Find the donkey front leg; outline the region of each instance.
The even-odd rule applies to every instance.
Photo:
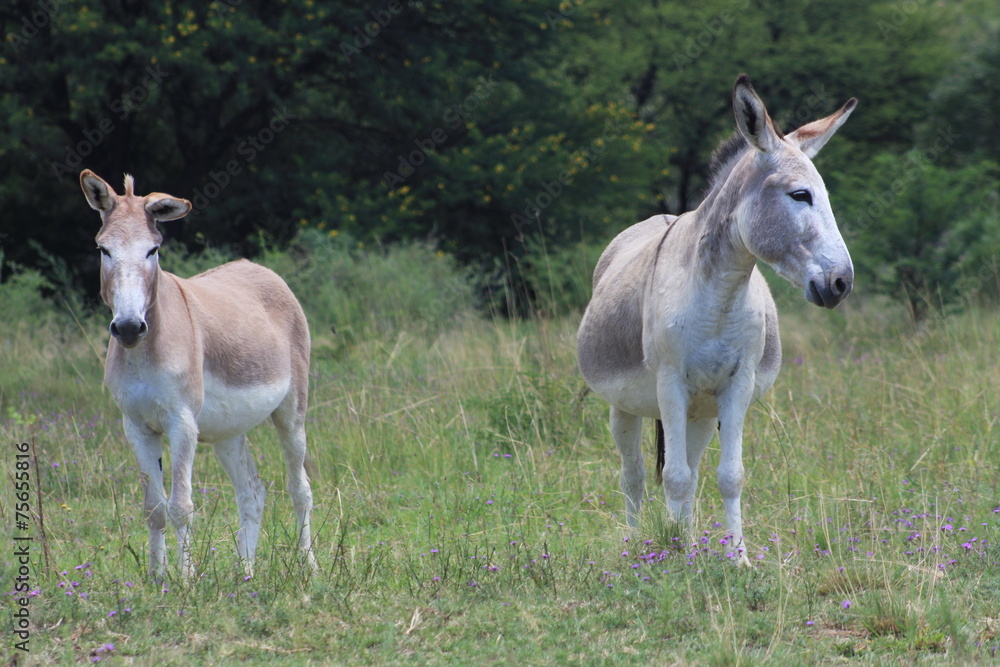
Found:
[[[637,528],[641,509],[642,498],[645,492],[645,471],[641,447],[642,418],[612,406],[610,410],[610,427],[613,438],[620,453],[622,464],[620,479],[620,485],[626,501],[626,521],[629,528]]]
[[[744,540],[741,506],[741,496],[744,479],[744,467],[742,463],[742,437],[745,418],[752,396],[752,388],[742,390],[735,386],[719,398],[720,444],[720,463],[718,469],[718,485],[726,511],[726,529],[734,538],[733,550],[739,554],[738,565],[749,566]]]
[[[156,582],[163,582],[167,565],[167,558],[165,540],[165,533],[167,514],[167,503],[163,485],[161,435],[153,432],[141,423],[124,416],[123,423],[125,434],[135,454],[139,470],[140,480],[144,495],[144,513],[149,532],[149,557],[148,576]]]
[[[686,442],[688,466],[691,472],[691,481],[689,485],[689,495],[685,506],[689,511],[693,510],[694,498],[697,492],[700,462],[708,445],[715,434],[717,423],[717,418],[708,418],[695,421],[688,421],[686,431]]]
[[[657,389],[660,417],[663,433],[664,459],[662,473],[662,482],[669,520],[685,525],[690,525],[697,476],[689,461],[687,442],[687,417],[688,401],[686,388],[676,382],[672,374],[661,374]]]
[[[197,444],[198,427],[193,413],[181,413],[167,431],[170,444],[172,473],[170,497],[167,514],[175,529],[178,541],[178,551],[182,579],[190,579],[195,572],[191,556],[190,529],[194,511],[191,488],[193,465]]]

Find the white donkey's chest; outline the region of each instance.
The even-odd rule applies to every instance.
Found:
[[[714,395],[725,389],[751,355],[754,346],[748,345],[746,339],[727,337],[717,337],[694,341],[694,345],[685,348],[681,369],[684,373],[684,381],[692,395],[703,394]]]
[[[765,341],[764,317],[762,313],[747,309],[738,313],[720,312],[717,318],[705,317],[703,312],[697,317],[674,316],[661,319],[647,331],[649,344],[645,346],[645,362],[653,382],[676,382],[687,394],[689,402],[689,418],[694,419],[713,417],[717,412],[717,398],[735,385],[753,386],[757,367],[763,352]]]
[[[211,443],[234,437],[265,421],[287,396],[290,388],[290,377],[260,385],[236,387],[227,384],[210,373],[205,373],[200,383],[185,374],[155,368],[140,362],[116,364],[116,372],[107,374],[106,381],[116,403],[128,418],[145,426],[154,433],[167,434],[179,420],[193,419],[197,425],[199,441]]]
[[[154,433],[165,433],[171,421],[169,416],[176,413],[178,405],[183,403],[178,401],[177,383],[163,373],[154,372],[143,364],[125,361],[119,361],[114,367],[114,373],[110,362],[106,372],[105,381],[115,402],[126,417],[146,427]]]

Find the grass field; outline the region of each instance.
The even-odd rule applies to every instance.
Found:
[[[649,487],[640,535],[628,537],[606,404],[587,391],[576,367],[574,339],[580,314],[515,322],[474,315],[458,272],[425,248],[369,260],[318,262],[290,283],[303,298],[314,329],[309,445],[316,466],[314,526],[319,572],[312,576],[300,566],[276,433],[265,423],[248,438],[269,493],[256,574],[247,580],[235,559],[233,490],[209,448],[201,446],[195,466],[195,554],[200,577],[189,585],[173,579],[160,587],[145,580],[147,540],[138,478],[117,409],[101,384],[107,317],[39,299],[30,277],[0,286],[0,427],[5,443],[0,530],[7,545],[0,566],[9,593],[18,574],[14,537],[31,535],[30,653],[13,650],[17,595],[5,595],[7,655],[27,664],[224,664],[236,661],[284,664],[698,664],[990,664],[1000,644],[1000,401],[1000,313],[980,306],[912,326],[901,311],[860,294],[833,313],[781,297],[785,363],[774,390],[751,409],[746,428],[744,514],[752,569],[734,567],[721,526],[724,515],[714,478],[718,442],[706,454],[692,534],[665,525],[662,494]],[[34,440],[39,467],[31,470],[33,523],[19,531],[15,522],[15,443]],[[431,281],[454,280],[453,288],[429,297],[417,281],[401,296],[387,277],[419,274]],[[305,293],[305,282],[323,277],[358,290],[355,297]],[[652,429],[646,435],[648,479],[652,480]],[[280,269],[293,260],[275,254],[269,262]]]

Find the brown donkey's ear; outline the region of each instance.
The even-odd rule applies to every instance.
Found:
[[[163,221],[175,220],[185,216],[191,211],[192,206],[191,202],[185,199],[176,198],[162,193],[153,193],[146,196],[145,210],[152,216],[154,220]]]
[[[111,187],[102,179],[89,169],[80,173],[80,184],[89,205],[94,209],[100,212],[105,213],[109,212],[115,205],[117,201],[117,195]]]

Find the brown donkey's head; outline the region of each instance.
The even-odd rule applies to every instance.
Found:
[[[146,314],[155,302],[159,268],[157,252],[163,238],[156,227],[156,221],[178,220],[188,214],[193,206],[189,201],[160,193],[139,197],[134,194],[134,182],[132,176],[126,175],[124,181],[124,195],[118,195],[105,181],[88,169],[80,174],[80,183],[89,205],[101,214],[102,226],[96,237],[98,248],[102,252],[101,277],[101,294],[104,301],[113,311],[110,333],[125,348],[134,348],[148,332]]]

